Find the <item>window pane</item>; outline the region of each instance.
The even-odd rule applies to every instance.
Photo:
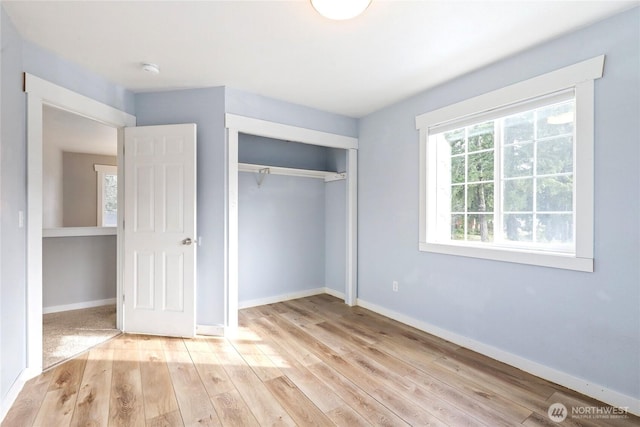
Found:
[[[476,241],[489,242],[493,241],[493,214],[468,214],[467,229],[467,241]]]
[[[568,173],[573,172],[573,136],[567,136],[538,142],[537,147],[537,159],[536,172],[540,175],[545,174]]]
[[[102,225],[105,226],[117,226],[117,175],[106,174],[104,177],[103,187],[104,207]]]
[[[457,186],[452,186],[451,191],[451,212],[465,212],[465,195],[464,191],[465,187],[464,185],[455,185]]]
[[[537,138],[539,139],[558,135],[573,134],[573,128],[574,116],[573,112],[574,106],[574,100],[563,102],[563,103],[552,105],[548,107],[541,108],[537,110]]]
[[[573,180],[572,176],[559,176],[557,177],[550,177],[537,179],[537,189],[536,194],[537,200],[536,207],[537,211],[564,211],[573,212]]]
[[[451,215],[451,240],[464,240],[464,215]]]
[[[531,176],[533,167],[533,143],[527,143],[523,144],[515,144],[504,147],[504,168],[503,173],[505,178],[525,176]]]
[[[494,148],[494,121],[475,125],[469,128],[468,152],[471,152],[486,149]]]
[[[476,184],[468,185],[467,198],[467,212],[493,212],[494,208],[494,186],[492,182],[487,184]]]
[[[503,144],[507,145],[514,143],[519,143],[527,141],[532,141],[534,138],[534,116],[533,111],[526,112],[507,117],[504,120],[504,137]]]
[[[505,212],[510,212],[533,211],[533,179],[516,179],[512,180],[504,181],[504,188],[503,195],[504,203],[503,208]]]
[[[465,183],[465,156],[458,156],[451,159],[451,183]]]
[[[548,243],[573,243],[573,214],[543,214],[541,215],[537,215],[537,228],[536,237],[539,242]]]
[[[457,154],[461,154],[465,152],[465,128],[455,130],[451,131],[444,134],[445,140],[450,144],[451,148],[451,154],[453,155]]]
[[[467,174],[469,182],[480,181],[492,181],[494,173],[494,151],[487,151],[468,155],[468,170]]]
[[[503,224],[504,228],[504,238],[511,241],[528,242],[532,241],[533,231],[532,232],[533,214],[508,214],[504,216]]]
[[[538,250],[546,248],[563,251],[573,243],[573,216],[574,130],[574,101],[570,100],[543,107],[532,106],[530,110],[489,121],[441,133],[449,145],[450,153],[439,166],[444,176],[440,175],[450,190],[449,197],[438,201],[440,213],[450,217],[450,240],[461,241],[494,243],[494,214],[500,213],[500,240],[516,243],[520,246]],[[502,200],[494,200],[496,187]],[[499,165],[495,160],[499,153]],[[500,211],[496,213],[496,207],[502,207]],[[495,151],[496,144],[501,151]]]

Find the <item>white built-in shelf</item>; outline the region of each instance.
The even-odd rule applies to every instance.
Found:
[[[60,227],[58,228],[46,228],[42,230],[43,237],[71,237],[94,236],[117,235],[117,227]]]
[[[312,170],[292,168],[263,165],[244,163],[238,163],[238,170],[241,172],[250,172],[264,174],[284,175],[311,178],[322,179],[326,182],[341,180],[346,179],[346,172],[333,172],[316,170]]]

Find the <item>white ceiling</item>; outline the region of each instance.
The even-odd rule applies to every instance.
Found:
[[[62,151],[117,156],[117,130],[113,128],[93,120],[49,106],[43,106],[43,143],[51,147],[55,147]]]
[[[446,0],[422,1],[374,0],[364,14],[350,21],[330,21],[318,15],[307,0],[279,1],[97,1],[59,1],[3,0],[2,4],[23,37],[135,92],[224,85],[283,100],[354,117],[361,117],[385,106],[527,48],[637,5],[639,1],[462,1]],[[140,62],[159,63],[161,75],[152,75],[141,71]]]

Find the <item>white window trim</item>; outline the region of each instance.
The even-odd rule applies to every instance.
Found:
[[[97,173],[97,227],[116,227],[114,226],[105,226],[103,223],[103,214],[105,202],[104,197],[104,179],[105,175],[117,175],[117,166],[108,165],[95,164],[94,169]]]
[[[572,65],[454,104],[417,116],[415,125],[420,134],[420,201],[419,249],[422,251],[550,267],[589,272],[593,272],[594,176],[594,80],[603,76],[605,56],[597,57]],[[435,224],[435,209],[428,209],[435,204],[436,167],[428,167],[432,149],[427,143],[429,129],[476,114],[571,88],[575,90],[576,109],[575,126],[576,141],[575,154],[575,230],[576,248],[575,255],[496,247],[474,247],[468,244],[442,243],[433,241],[428,225]]]

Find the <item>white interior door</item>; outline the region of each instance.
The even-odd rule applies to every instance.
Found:
[[[125,332],[187,337],[195,335],[196,185],[196,124],[182,124],[178,125],[135,127],[125,129],[124,177],[125,201],[124,246],[124,327]]]

